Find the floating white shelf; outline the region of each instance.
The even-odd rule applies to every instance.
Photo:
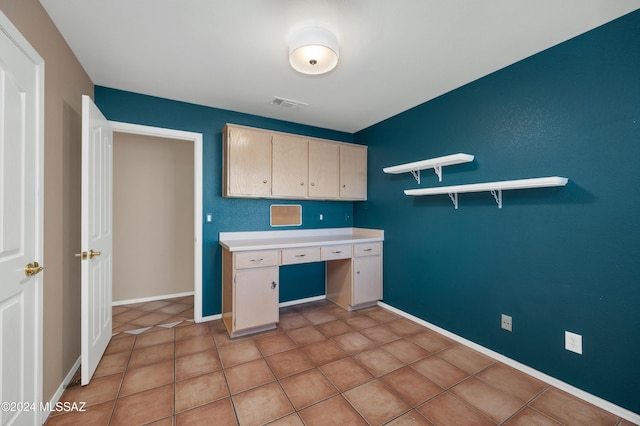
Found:
[[[459,153],[450,155],[419,161],[383,168],[383,172],[391,174],[397,174],[411,172],[415,179],[420,185],[420,171],[423,170],[433,168],[439,179],[439,181],[442,181],[442,167],[445,166],[465,163],[473,161],[474,157],[473,155]]]
[[[490,191],[498,204],[498,208],[502,208],[502,190],[522,189],[561,186],[566,185],[569,178],[554,176],[548,177],[501,181],[461,185],[439,187],[405,190],[405,194],[416,196],[429,195],[448,194],[454,205],[456,210],[458,207],[458,194],[462,193]]]

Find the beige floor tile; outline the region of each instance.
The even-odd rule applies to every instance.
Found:
[[[530,404],[531,407],[565,424],[574,425],[596,425],[615,424],[617,420],[616,416],[590,404],[569,395],[559,390],[551,388],[547,390],[532,402]]]
[[[545,383],[512,368],[504,364],[496,363],[476,374],[477,378],[499,389],[504,392],[512,395],[525,402],[527,402],[547,387]]]
[[[231,425],[237,425],[235,413],[230,398],[224,398],[224,399],[208,404],[177,414],[175,420],[176,426],[209,426],[213,424],[224,426]]]
[[[466,379],[470,374],[459,368],[436,356],[433,355],[411,364],[411,367],[438,385],[446,389]]]
[[[382,348],[390,353],[404,363],[411,363],[431,355],[431,353],[418,345],[404,338],[382,345]]]
[[[377,348],[352,356],[357,361],[376,377],[378,377],[389,373],[404,366],[402,362],[386,351],[380,348]]]
[[[295,349],[289,351],[274,355],[267,358],[266,359],[275,376],[279,379],[307,370],[313,368],[314,366],[313,362],[309,359],[307,355],[299,349]]]
[[[370,425],[381,425],[390,420],[410,410],[411,407],[381,382],[374,380],[343,393],[345,397],[365,419]]]
[[[393,390],[406,402],[411,406],[416,406],[430,399],[443,392],[443,389],[416,371],[409,367],[403,367],[380,378],[380,380]]]
[[[350,357],[349,357],[321,366],[320,369],[331,382],[342,392],[353,388],[373,379],[373,375]]]
[[[499,390],[473,377],[451,388],[451,392],[464,401],[478,410],[497,423],[501,423],[510,417],[523,407],[523,402],[514,397]]]
[[[349,354],[355,354],[371,348],[376,346],[375,342],[370,340],[360,333],[356,331],[347,333],[336,336],[335,335],[332,339],[342,350]]]
[[[262,354],[264,356],[268,356],[295,348],[296,344],[288,335],[283,333],[277,334],[255,340],[256,345]]]
[[[216,350],[211,350],[176,358],[175,363],[176,381],[180,381],[192,377],[220,370],[222,367]]]
[[[265,384],[276,380],[271,370],[264,359],[262,358],[252,361],[229,368],[224,371],[231,394],[236,394]]]
[[[140,425],[148,423],[168,417],[173,414],[173,405],[174,393],[173,384],[134,394],[117,400],[112,419],[111,425],[116,426]]]
[[[474,374],[494,363],[495,361],[490,358],[483,355],[476,351],[458,344],[455,344],[435,354],[437,356],[469,373]]]
[[[312,369],[283,379],[280,383],[286,394],[296,410],[300,410],[337,394],[338,392],[335,388],[318,369]]]
[[[458,426],[462,425],[485,426],[489,426],[497,424],[477,410],[468,405],[450,393],[446,392],[418,407],[415,409],[419,412],[434,424],[440,426]]]
[[[327,339],[316,343],[310,344],[301,348],[301,349],[311,360],[316,366],[319,366],[345,357],[348,355],[343,351],[334,343]]]
[[[223,398],[229,397],[229,391],[222,371],[215,372],[195,377],[175,383],[175,412],[177,413],[210,403]]]
[[[223,367],[229,367],[260,358],[262,356],[259,350],[253,341],[248,340],[241,343],[229,345],[219,348],[219,354]]]
[[[338,425],[361,426],[367,426],[367,422],[362,417],[342,396],[338,395],[302,410],[299,413],[306,426],[334,426]]]
[[[271,383],[233,396],[232,398],[238,420],[241,425],[245,426],[255,426],[265,424],[290,414],[295,411],[278,383]]]
[[[135,369],[130,369],[125,373],[123,382],[120,390],[119,397],[125,396],[155,388],[168,384],[174,383],[174,361],[170,360],[159,363],[150,365]]]

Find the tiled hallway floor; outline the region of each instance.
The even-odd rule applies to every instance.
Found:
[[[586,403],[380,307],[350,313],[325,300],[281,309],[278,330],[230,340],[220,320],[199,324],[186,320],[193,317],[193,297],[163,301],[113,307],[114,335],[90,385],[69,387],[60,401],[86,402],[86,411],[50,415],[47,425],[173,425],[368,425],[559,425],[631,425],[616,416]]]

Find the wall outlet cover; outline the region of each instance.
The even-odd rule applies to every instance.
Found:
[[[565,331],[565,349],[582,355],[582,336],[578,334],[567,331]]]
[[[504,329],[508,331],[512,331],[512,317],[504,314],[502,314],[501,317],[501,325],[502,329]]]

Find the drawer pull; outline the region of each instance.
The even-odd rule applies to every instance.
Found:
[[[304,257],[307,255],[305,254],[298,254],[296,255],[294,256],[299,258],[300,257]]]
[[[338,251],[332,251],[332,254],[339,254],[343,252],[340,250]]]
[[[264,260],[264,258],[258,258],[256,259],[252,259],[249,261],[254,262],[260,262]]]
[[[372,248],[366,248],[368,249],[364,249],[363,251],[368,252],[372,251]]]
[[[271,289],[275,289],[277,285],[278,284],[274,281],[272,281],[271,285]]]

